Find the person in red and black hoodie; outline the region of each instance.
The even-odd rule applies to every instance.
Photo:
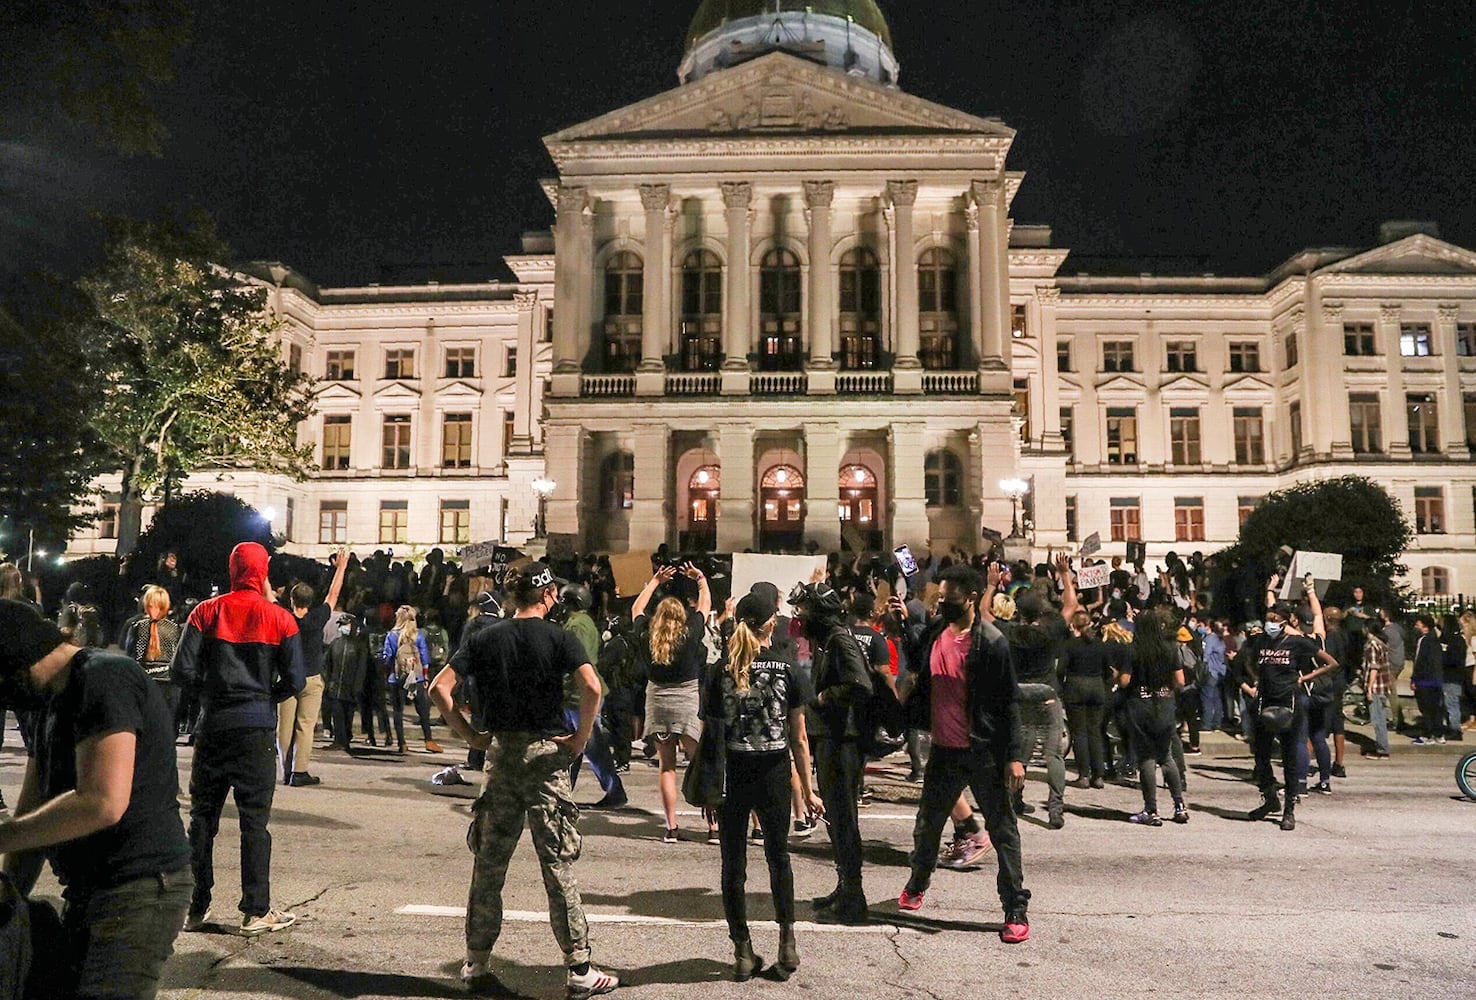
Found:
[[[241,543],[232,551],[229,562],[231,592],[199,604],[190,615],[171,669],[175,681],[188,690],[199,690],[202,709],[190,782],[191,807],[189,832],[195,888],[185,930],[198,930],[207,925],[213,885],[213,845],[226,795],[233,792],[239,813],[242,864],[241,935],[249,937],[285,929],[295,923],[294,915],[274,910],[270,902],[271,838],[267,828],[277,777],[276,749],[277,703],[301,693],[306,682],[298,624],[293,614],[270,599],[267,550],[257,543]]]

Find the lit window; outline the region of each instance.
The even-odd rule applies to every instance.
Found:
[[[1030,334],[1027,318],[1027,308],[1025,304],[1011,304],[1011,331],[1013,339],[1026,339]]]
[[[1140,502],[1137,498],[1112,498],[1110,502],[1110,537],[1112,541],[1141,541]]]
[[[1247,497],[1243,496],[1238,498],[1237,505],[1238,524],[1243,526],[1254,511],[1259,505],[1261,501],[1261,497]]]
[[[802,291],[802,271],[798,257],[790,250],[775,247],[764,256],[760,272],[760,345],[759,368],[765,371],[796,371],[803,365],[802,319],[801,313]]]
[[[1181,498],[1175,499],[1175,540],[1179,542],[1196,542],[1205,540],[1204,507],[1202,498]]]
[[[327,471],[342,471],[351,468],[351,448],[352,418],[348,415],[326,415],[324,419],[322,468]]]
[[[343,545],[348,543],[348,517],[346,501],[321,501],[320,506],[320,518],[319,543],[327,545]]]
[[[408,501],[382,501],[380,505],[379,544],[406,544],[408,540]]]
[[[329,350],[326,355],[325,379],[329,381],[351,381],[355,379],[355,372],[356,352],[352,350]]]
[[[876,255],[868,248],[858,247],[846,252],[840,263],[840,280],[839,325],[841,341],[842,367],[847,370],[872,370],[878,366],[881,319],[881,286],[880,267]]]
[[[470,502],[466,500],[442,500],[440,510],[440,526],[439,541],[444,544],[466,545],[470,543]]]
[[[415,349],[392,349],[385,352],[385,380],[407,380],[415,378]]]
[[[1448,596],[1451,591],[1451,580],[1450,571],[1443,567],[1426,567],[1421,572],[1421,588],[1422,596],[1429,597],[1437,597]]]
[[[445,414],[443,425],[443,448],[442,465],[446,468],[470,468],[472,464],[472,415],[468,413]]]
[[[384,418],[382,437],[382,468],[389,470],[405,470],[410,468],[411,444],[411,417],[407,415],[389,415]]]
[[[632,252],[623,251],[610,258],[605,267],[604,326],[604,354],[605,370],[611,372],[632,372],[641,360],[642,319],[644,302],[644,272],[642,259]]]
[[[1400,345],[1401,355],[1405,357],[1424,357],[1433,355],[1433,340],[1429,324],[1421,323],[1405,323],[1400,325]]]
[[[682,266],[682,311],[681,344],[683,370],[689,372],[716,371],[723,361],[723,307],[722,266],[718,257],[709,250],[697,249],[687,254]]]
[[[1417,534],[1443,534],[1446,530],[1444,496],[1442,487],[1417,487],[1415,491],[1415,526]]]

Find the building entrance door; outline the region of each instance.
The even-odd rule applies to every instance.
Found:
[[[841,525],[843,542],[848,534],[847,528],[853,528],[860,536],[866,548],[875,550],[881,548],[882,536],[878,519],[879,493],[877,480],[872,470],[860,465],[847,465],[840,470],[838,488],[839,504],[838,508]]]
[[[718,465],[708,465],[700,468],[694,472],[688,483],[688,531],[682,541],[681,550],[688,552],[710,552],[716,547],[717,523],[720,512],[721,471]]]
[[[760,546],[764,551],[798,550],[803,546],[805,510],[805,483],[803,475],[793,466],[777,465],[764,473],[761,483]]]

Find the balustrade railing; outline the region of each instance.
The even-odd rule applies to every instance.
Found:
[[[721,389],[721,375],[717,373],[675,373],[666,375],[666,395],[673,396],[718,395]]]
[[[925,394],[976,394],[978,390],[978,374],[974,372],[962,372],[956,371],[946,372],[935,371],[923,373],[923,389]]]
[[[796,395],[805,394],[807,387],[807,376],[803,373],[785,373],[761,372],[750,375],[750,392],[754,395]]]
[[[891,373],[880,371],[869,371],[865,372],[843,372],[837,375],[836,390],[838,394],[871,395],[891,394],[893,385]]]
[[[635,391],[635,376],[631,374],[594,374],[583,376],[581,382],[581,395],[585,397],[610,397],[633,396]]]

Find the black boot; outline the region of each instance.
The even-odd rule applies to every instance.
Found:
[[[1286,805],[1280,825],[1280,829],[1284,831],[1293,831],[1295,828],[1294,805],[1294,800],[1289,798]]]
[[[790,925],[781,925],[778,960],[772,971],[775,978],[781,981],[787,981],[798,968],[800,961],[794,927]]]
[[[826,909],[834,906],[836,901],[843,892],[839,884],[829,893],[812,899],[812,906],[817,909]]]
[[[869,919],[868,905],[863,894],[858,890],[843,890],[831,905],[818,912],[815,917],[818,922],[856,926],[866,924]]]
[[[750,938],[734,942],[734,952],[735,956],[734,975],[736,982],[746,982],[763,969],[763,960],[754,953]]]
[[[1249,812],[1248,818],[1253,821],[1259,821],[1264,819],[1280,809],[1280,800],[1275,790],[1265,790],[1263,794],[1263,803]]]

